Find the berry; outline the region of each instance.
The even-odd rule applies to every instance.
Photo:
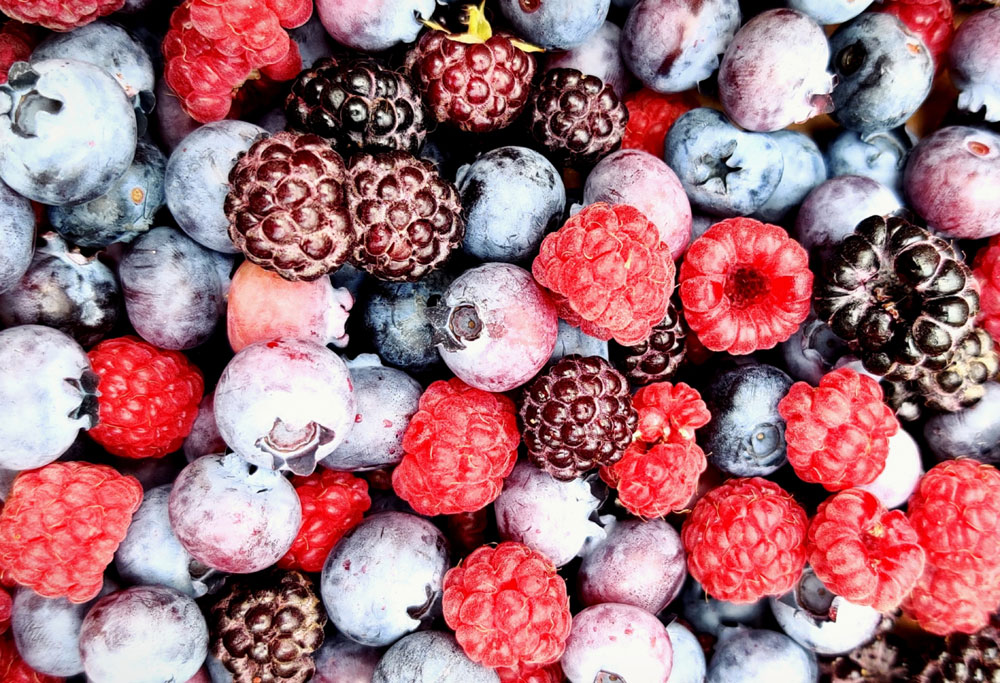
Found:
[[[669,302],[664,319],[654,327],[648,339],[632,345],[609,344],[609,350],[612,360],[633,385],[643,385],[671,379],[686,358],[686,343],[687,331],[681,313],[674,303]]]
[[[4,633],[9,628],[13,605],[13,601],[10,593],[2,588],[0,588],[0,634]]]
[[[355,241],[348,203],[347,172],[343,159],[325,140],[316,135],[281,132],[256,141],[233,167],[229,175],[231,187],[224,204],[231,240],[251,261],[290,280],[315,280],[337,269],[346,261]]]
[[[974,262],[972,272],[980,288],[981,294],[980,298],[981,310],[977,321],[990,335],[994,341],[1000,340],[1000,236],[994,236],[986,246],[977,252]]]
[[[421,396],[417,413],[412,417],[403,438],[403,459],[393,473],[393,489],[420,514],[431,515],[476,511],[494,501],[501,491],[504,478],[510,474],[516,460],[519,441],[514,403],[507,397],[471,387],[457,378],[432,383]]]
[[[86,25],[100,17],[119,10],[126,0],[0,0],[0,12],[17,21],[27,24],[36,24],[55,31],[70,31],[75,28]]]
[[[0,637],[0,679],[7,683],[62,683],[65,679],[40,673],[34,670],[23,660],[19,654],[12,636],[6,635]]]
[[[103,584],[103,572],[112,560],[116,549],[125,536],[133,514],[139,508],[143,495],[142,487],[134,477],[123,476],[110,467],[80,462],[57,462],[21,474],[15,480],[0,517],[0,564],[16,582],[48,598],[64,597],[74,603],[87,602],[98,594]]]
[[[917,535],[904,513],[899,510],[889,511],[874,495],[860,489],[848,489],[832,496],[821,504],[809,527],[807,544],[808,562],[818,577],[829,590],[856,605],[871,606],[882,612],[889,612],[897,608],[921,576],[925,562],[925,553],[919,544]]]
[[[483,13],[482,7],[468,6],[466,18],[468,29],[464,34],[452,34],[438,24],[429,24],[434,30],[424,34],[407,56],[406,67],[421,89],[431,112],[438,121],[468,132],[483,133],[503,128],[514,122],[526,105],[536,67],[535,60],[528,52],[537,50],[507,34],[494,34]]]
[[[974,13],[961,23],[954,35],[954,39],[947,53],[948,76],[959,91],[957,106],[959,110],[974,114],[982,111],[987,121],[1000,120],[1000,106],[998,84],[1000,76],[1000,46],[995,39],[1000,22],[1000,7],[994,6],[991,10]]]
[[[883,471],[889,451],[888,438],[898,431],[899,425],[891,409],[882,402],[882,390],[873,378],[846,367],[825,374],[816,388],[805,382],[796,382],[778,405],[778,412],[786,422],[785,436],[788,459],[797,475],[804,481],[821,484],[830,492],[870,483]]]
[[[483,546],[472,553],[459,566],[448,571],[444,579],[443,608],[445,621],[456,633],[457,640],[470,659],[491,667],[507,667],[550,664],[558,660],[564,650],[571,624],[571,618],[565,582],[549,559],[521,543],[505,542],[495,547]]]
[[[711,417],[706,405],[697,390],[682,382],[675,385],[668,382],[658,382],[639,389],[633,397],[633,406],[638,412],[639,420],[635,438],[648,443],[666,442],[671,443],[684,443],[694,439],[694,431],[708,423]]]
[[[970,634],[978,631],[988,624],[996,606],[1000,601],[1000,574],[994,571],[981,575],[974,573],[956,572],[928,563],[919,581],[903,603],[903,611],[917,621],[922,629],[937,635],[946,635],[957,632]]]
[[[707,349],[739,355],[771,348],[790,337],[809,314],[813,280],[806,251],[781,228],[747,218],[731,218],[714,225],[691,245],[680,268],[680,294],[686,322]]]
[[[548,0],[544,2],[536,2],[532,0],[500,0],[498,4],[504,16],[515,28],[518,32],[546,49],[555,51],[570,50],[583,44],[593,36],[601,28],[609,9],[609,0]]]
[[[609,468],[602,468],[601,477],[618,490],[618,501],[629,513],[644,519],[651,519],[684,509],[697,491],[701,473],[708,467],[705,454],[697,444],[670,442],[651,445],[636,442],[629,446],[620,460]]]
[[[623,102],[628,112],[628,119],[621,145],[623,149],[640,149],[658,157],[662,156],[664,149],[664,143],[668,130],[681,115],[698,106],[697,98],[690,92],[662,94],[647,88],[625,95]]]
[[[161,350],[134,337],[129,336],[103,341],[88,353],[95,372],[100,378],[98,385],[99,422],[87,433],[112,454],[132,458],[157,458],[178,450],[191,430],[203,395],[204,385],[200,370],[179,352]]]
[[[911,31],[922,39],[934,60],[939,66],[943,66],[942,59],[950,46],[955,31],[953,6],[951,0],[889,0],[877,6],[874,10],[895,16]]]
[[[807,515],[792,497],[775,483],[758,477],[731,479],[709,492],[698,501],[682,528],[682,538],[688,557],[689,572],[713,598],[736,603],[750,603],[770,595],[782,595],[793,587],[801,574],[806,561]]]
[[[302,523],[290,549],[277,563],[282,569],[296,569],[307,572],[319,573],[329,552],[345,533],[359,523],[371,504],[367,482],[348,473],[324,469],[309,476],[297,476],[291,479],[302,508]]]
[[[532,272],[536,280],[553,294],[560,317],[592,336],[605,340],[613,338],[621,344],[635,344],[648,338],[654,328],[664,317],[674,282],[675,268],[667,246],[661,242],[658,228],[632,206],[597,203],[589,206],[571,218],[556,232],[546,236],[532,265]]]
[[[587,357],[571,354],[561,359],[533,382],[524,393],[520,407],[522,433],[530,461],[557,479],[569,481],[599,466],[610,466],[622,458],[638,422],[638,414],[634,408],[626,380],[605,359],[595,356]]]
[[[497,668],[496,672],[499,677],[500,683],[560,683],[564,680],[560,664],[558,662],[543,666],[529,665],[522,665],[514,667],[505,667]]]
[[[36,32],[32,26],[13,21],[5,21],[0,28],[0,85],[6,83],[8,71],[15,62],[28,61],[34,46],[37,42]]]

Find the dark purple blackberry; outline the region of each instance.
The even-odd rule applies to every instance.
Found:
[[[679,311],[672,301],[668,306],[665,318],[654,327],[648,339],[632,346],[622,346],[612,341],[608,346],[612,360],[633,385],[641,386],[654,382],[669,380],[675,373],[684,360],[686,353],[685,342],[687,331]]]
[[[627,381],[610,363],[597,356],[583,357],[575,354],[566,356],[533,381],[524,393],[520,407],[522,433],[530,461],[559,480],[571,480],[599,466],[610,465],[618,461],[631,441],[638,422],[638,415],[633,406]]]
[[[957,633],[948,636],[944,639],[941,651],[932,657],[923,670],[916,678],[917,683],[994,683],[1000,680],[1000,631],[991,625],[972,635]]]
[[[835,334],[846,341],[859,356],[868,372],[895,380],[914,380],[925,370],[940,371],[950,364],[958,346],[972,330],[979,307],[979,297],[970,271],[961,257],[949,243],[901,217],[873,216],[863,221],[838,246],[815,290],[815,309],[818,317],[828,323]]]

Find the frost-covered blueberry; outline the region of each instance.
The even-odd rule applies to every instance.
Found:
[[[381,512],[368,517],[344,536],[327,557],[321,576],[322,599],[333,626],[352,640],[368,646],[386,646],[417,629],[440,613],[440,600],[444,575],[449,566],[447,543],[442,533],[430,522],[418,516],[397,512]]]
[[[1000,33],[1000,7],[974,13],[959,25],[948,52],[949,67],[948,72],[953,82],[960,92],[957,104],[959,108],[971,112],[983,111],[986,121],[1000,121]]]
[[[203,343],[210,337],[225,309],[225,297],[232,257],[205,248],[174,228],[160,227],[151,230],[133,242],[119,264],[118,271],[129,321],[142,338],[157,347],[171,349],[190,349]]]
[[[568,355],[575,354],[583,356],[598,356],[607,360],[609,356],[609,346],[608,341],[598,339],[583,332],[580,328],[570,325],[563,320],[559,320],[558,327],[558,332],[556,344],[549,361],[554,362]]]
[[[332,38],[341,44],[357,50],[373,52],[385,50],[401,43],[410,43],[415,41],[422,27],[419,19],[430,19],[435,9],[435,0],[370,0],[346,3],[336,0],[317,0],[316,9],[323,26]]]
[[[587,544],[603,538],[604,530],[593,518],[603,501],[593,494],[590,482],[580,478],[569,481],[559,481],[527,462],[522,461],[516,465],[511,474],[505,479],[503,491],[494,503],[498,532],[503,539],[522,543],[544,554],[558,567],[565,565],[584,551]]]
[[[97,375],[93,372],[87,355],[77,342],[63,332],[39,325],[23,325],[0,331],[0,414],[4,416],[0,421],[0,468],[18,471],[40,467],[55,460],[72,446],[80,429],[88,429],[97,423]]]
[[[128,169],[133,159],[137,137],[136,119],[131,103],[116,80],[100,67],[84,62],[61,59],[51,59],[32,64],[18,63],[11,67],[7,83],[0,87],[0,178],[19,194],[44,204],[62,205],[86,202],[105,194]]]
[[[114,273],[94,255],[85,256],[76,249],[71,249],[60,236],[51,231],[40,236],[41,244],[36,250],[30,267],[15,287],[0,295],[0,321],[5,326],[36,324],[54,328],[73,336],[83,347],[91,347],[111,331],[117,319],[122,297]]]
[[[185,137],[168,159],[165,176],[166,203],[179,227],[197,242],[208,248],[225,253],[238,253],[228,234],[229,223],[224,211],[224,200],[229,191],[228,176],[240,153],[246,152],[258,137],[267,133],[264,129],[250,123],[234,120],[224,120],[201,126]]]
[[[258,342],[243,349],[227,364],[215,389],[214,409],[220,433],[230,448],[257,467],[308,475],[313,472],[317,462],[332,453],[346,438],[355,421],[356,405],[351,378],[345,363],[338,355],[316,342],[285,338],[266,342]]]
[[[630,71],[648,87],[659,92],[680,92],[692,88],[710,76],[719,64],[719,59],[740,26],[741,17],[739,0],[640,0],[632,6],[623,28],[621,44],[622,56]]]
[[[165,681],[186,681],[197,673],[207,656],[209,633],[204,617],[193,599],[165,586],[139,586],[117,592],[100,599],[87,614],[81,629],[79,646],[86,674],[90,680],[106,683],[161,683]]]
[[[836,361],[849,352],[847,343],[836,336],[827,324],[817,319],[811,312],[809,317],[788,340],[779,344],[788,371],[792,378],[798,381],[805,381],[816,386],[824,375],[832,370]]]
[[[0,293],[6,291],[17,284],[32,262],[35,228],[35,216],[29,200],[10,189],[4,182],[0,181]]]
[[[189,463],[201,456],[225,452],[227,446],[219,431],[215,417],[214,404],[214,391],[205,395],[199,405],[199,410],[191,430],[183,445],[183,451],[186,459]]]
[[[48,207],[48,218],[53,228],[77,246],[103,248],[114,242],[129,242],[150,228],[157,213],[165,204],[164,182],[166,163],[166,157],[156,146],[145,140],[140,140],[137,145],[135,155],[131,165],[122,177],[117,180],[107,193],[91,201],[73,206]]]
[[[278,472],[252,465],[235,454],[202,456],[183,469],[176,479],[171,490],[168,506],[171,527],[182,547],[204,566],[228,573],[251,573],[262,570],[276,563],[290,548],[301,523],[301,506],[293,485]]]
[[[499,683],[500,679],[494,670],[474,662],[467,657],[452,634],[435,631],[426,631],[409,635],[396,642],[385,654],[376,666],[370,683]]]
[[[707,108],[696,108],[686,113],[675,122],[666,136],[664,159],[680,180],[692,204],[701,211],[720,216],[749,215],[763,206],[777,188],[783,174],[783,156],[777,143],[770,135],[742,131],[731,124],[722,112]]]
[[[1000,383],[990,382],[985,385],[984,397],[976,404],[957,412],[936,414],[928,418],[924,426],[924,436],[931,451],[937,460],[943,460],[964,457],[969,457],[989,464],[1000,465]]]
[[[533,44],[548,50],[567,50],[581,45],[604,25],[610,6],[610,0],[499,0],[500,10],[520,35]]]
[[[844,130],[829,143],[826,150],[826,160],[830,177],[849,175],[864,176],[875,180],[898,193],[902,190],[903,171],[912,145],[908,135],[901,129],[897,129],[870,134],[863,139],[857,132]]]
[[[860,14],[872,4],[873,0],[787,0],[786,4],[790,7],[805,13],[812,17],[818,23],[826,25],[839,24],[849,20]]]
[[[819,673],[816,656],[784,634],[773,631],[740,628],[730,629],[722,635],[709,664],[706,683],[773,683],[777,681],[784,683],[816,683]]]
[[[315,666],[314,683],[371,683],[374,672],[383,654],[381,649],[362,645],[347,638],[340,633],[333,637],[326,637],[321,647],[313,655]]]
[[[707,667],[705,655],[700,643],[695,635],[688,628],[675,621],[666,626],[673,650],[673,660],[669,683],[704,683]]]
[[[364,354],[348,364],[353,385],[356,405],[354,423],[344,442],[319,464],[330,469],[348,471],[370,470],[394,465],[403,458],[402,439],[410,419],[417,411],[422,388],[418,382],[401,370],[382,366],[376,355]]]
[[[199,128],[201,124],[185,112],[178,97],[173,92],[162,78],[156,83],[156,106],[154,111],[159,137],[168,153],[173,152],[190,133]]]
[[[304,25],[288,30],[289,37],[297,44],[302,63],[302,69],[311,69],[316,62],[327,57],[333,56],[336,50],[336,44],[324,27],[318,13],[314,13]]]
[[[27,664],[40,673],[60,677],[69,677],[83,673],[84,669],[78,645],[82,623],[87,612],[96,600],[79,604],[71,603],[65,598],[44,598],[25,586],[15,592],[11,616],[11,629],[18,652]]]
[[[778,368],[764,364],[752,364],[738,367],[718,374],[712,381],[707,392],[703,393],[712,417],[711,421],[697,433],[698,441],[712,464],[728,474],[742,477],[765,476],[774,472],[786,463],[785,423],[778,413],[777,404],[787,393],[793,382],[789,376]]]
[[[922,39],[910,30],[897,17],[884,13],[865,13],[840,27],[830,38],[831,68],[837,76],[837,84],[832,94],[835,107],[832,116],[845,128],[866,135],[895,128],[905,122],[919,107],[929,94],[935,69],[933,58]]]
[[[744,603],[740,604],[719,600],[708,595],[696,580],[689,577],[681,593],[681,608],[683,616],[691,625],[695,632],[708,634],[718,637],[724,628],[738,626],[756,627],[763,623],[767,610],[767,603],[764,599],[753,603]]]
[[[799,206],[810,191],[827,179],[826,163],[820,150],[810,137],[796,131],[782,130],[770,134],[781,150],[783,161],[783,173],[778,185],[766,202],[753,214],[763,222],[774,223],[781,220],[795,208]]]
[[[888,439],[889,449],[885,467],[881,473],[871,482],[858,487],[873,494],[889,509],[903,506],[915,490],[924,472],[920,452],[916,442],[905,430],[901,429]]]
[[[622,60],[620,48],[621,30],[618,25],[610,21],[606,21],[581,44],[563,52],[551,53],[545,63],[544,70],[548,71],[555,68],[571,68],[599,78],[605,83],[612,86],[619,98],[624,97],[632,77]]]
[[[660,518],[646,521],[625,520],[614,523],[607,531],[606,537],[586,553],[578,573],[579,591],[583,604],[588,605],[603,603],[620,603],[633,605],[653,614],[659,613],[680,593],[687,575],[685,553],[679,534],[670,524]]]
[[[546,157],[526,147],[506,146],[486,152],[472,163],[458,170],[457,184],[461,197],[466,226],[463,247],[468,254],[484,261],[521,262],[529,259],[536,253],[545,233],[560,226],[565,206],[565,189],[559,172]]]
[[[670,638],[665,627],[656,617],[638,607],[615,603],[606,603],[585,608],[573,617],[571,629],[561,663],[564,673],[571,683],[592,683],[618,680],[630,683],[666,683],[671,673],[673,654]]]

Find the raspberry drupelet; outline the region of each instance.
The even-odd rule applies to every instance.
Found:
[[[126,0],[0,0],[0,12],[17,21],[27,24],[36,24],[55,31],[65,32],[83,26],[120,9]]]
[[[691,92],[671,93],[660,93],[643,87],[641,90],[627,94],[623,100],[628,112],[628,120],[621,146],[624,149],[634,148],[645,151],[659,158],[663,157],[665,137],[671,126],[681,115],[698,106],[698,100]]]

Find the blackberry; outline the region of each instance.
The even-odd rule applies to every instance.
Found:
[[[1000,683],[1000,631],[992,625],[972,635],[957,633],[945,637],[941,652],[928,663],[915,680],[919,683]]]
[[[675,373],[686,357],[685,343],[687,331],[680,312],[673,302],[670,302],[663,320],[654,327],[649,338],[635,345],[625,346],[610,341],[609,349],[612,360],[633,385],[641,386],[655,382],[669,380]]]
[[[909,662],[905,655],[907,643],[893,632],[881,633],[873,640],[847,653],[822,664],[821,681],[832,683],[906,683],[911,680]]]
[[[815,290],[815,309],[818,317],[828,323],[835,334],[846,341],[857,354],[869,372],[893,380],[915,380],[924,370],[941,371],[950,364],[960,343],[972,330],[979,307],[979,296],[971,273],[961,257],[949,243],[899,216],[873,216],[863,221],[839,244]]]
[[[595,162],[620,146],[628,119],[628,110],[615,93],[612,87],[596,76],[586,75],[575,69],[557,68],[549,71],[543,79],[528,109],[529,124],[533,137],[549,152],[568,161],[586,163]]]
[[[638,413],[633,407],[627,380],[609,363],[598,356],[584,357],[575,354],[566,356],[533,381],[524,393],[520,409],[523,439],[532,462],[558,480],[571,480],[597,467],[610,465],[621,459],[638,424]]]
[[[414,154],[421,148],[427,132],[425,109],[420,95],[409,78],[370,59],[356,59],[341,61],[326,58],[300,74],[293,84],[285,105],[289,128],[315,134],[330,141],[344,154],[363,149],[401,150]]]

